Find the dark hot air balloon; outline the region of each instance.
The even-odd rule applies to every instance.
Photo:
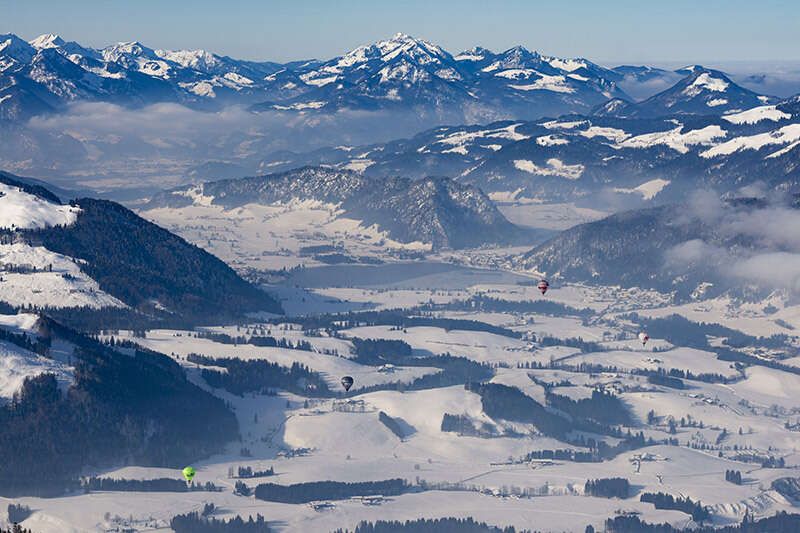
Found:
[[[537,286],[543,296],[546,293],[549,287],[549,283],[547,280],[543,279],[541,280],[540,280]]]
[[[341,379],[341,383],[345,389],[345,391],[349,391],[352,386],[354,382],[354,379],[350,376],[345,376]]]

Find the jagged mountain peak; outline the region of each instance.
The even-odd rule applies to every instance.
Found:
[[[688,65],[681,68],[675,70],[675,72],[684,76],[688,76],[694,73],[699,71],[703,71],[708,70],[704,66],[697,64],[692,65]]]
[[[138,41],[130,41],[128,42],[121,42],[114,44],[102,49],[102,55],[106,61],[117,62],[130,58],[136,58],[159,59],[154,50],[144,45]]]
[[[479,188],[442,177],[430,177],[417,180],[396,177],[386,179],[369,177],[353,171],[321,167],[305,167],[273,175],[215,181],[177,189],[158,195],[144,208],[200,206],[216,205],[229,209],[254,204],[270,205],[275,204],[286,205],[298,200],[310,200],[331,204],[350,218],[360,220],[365,227],[376,225],[393,239],[404,243],[421,242],[429,244],[434,248],[459,248],[477,246],[490,242],[508,242],[521,237],[522,231],[508,221],[486,195]]]
[[[47,33],[49,34],[43,34],[29,41],[29,44],[38,50],[50,48],[56,48],[63,47],[66,43],[58,34]]]
[[[193,68],[197,68],[201,69],[216,65],[220,61],[221,57],[215,54],[202,49],[191,49],[169,50],[157,49],[154,53],[160,57],[174,62],[186,67]]]
[[[457,61],[481,61],[496,54],[490,50],[480,46],[475,46],[457,54],[454,58]]]
[[[379,60],[384,63],[394,60],[409,60],[422,65],[433,63],[439,63],[451,59],[450,54],[441,48],[427,41],[402,33],[398,33],[390,38],[366,45],[360,46],[335,60],[336,66],[343,67],[351,67],[370,61]]]
[[[2,57],[5,56],[19,62],[29,62],[35,54],[36,50],[28,43],[14,34],[10,33],[6,34],[0,34],[0,70],[3,70],[2,63],[3,65]]]
[[[711,115],[721,115],[745,110],[766,104],[775,103],[776,99],[753,92],[738,85],[721,71],[696,65],[677,71],[685,72],[686,76],[667,89],[639,103],[613,108],[601,108],[601,113],[610,116],[652,118],[678,114]]]

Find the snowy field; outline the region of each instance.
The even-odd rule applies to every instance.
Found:
[[[379,257],[391,256],[395,251],[429,251],[431,245],[417,242],[401,243],[392,240],[376,226],[364,227],[360,221],[345,217],[335,205],[308,201],[271,205],[252,204],[228,210],[215,205],[195,205],[178,209],[160,208],[141,212],[142,216],[199,245],[238,269],[252,268],[262,270],[274,270],[323,264],[312,257],[301,254],[303,247],[334,244],[346,247],[347,252],[356,256]]]
[[[714,524],[737,523],[748,513],[756,517],[797,510],[792,500],[771,487],[774,479],[799,477],[800,376],[784,370],[755,365],[745,369],[718,358],[713,348],[725,339],[713,338],[704,350],[653,336],[644,347],[637,337],[641,326],[621,317],[632,310],[650,318],[681,314],[692,320],[716,322],[753,335],[792,331],[775,324],[777,316],[789,323],[798,315],[788,303],[741,306],[718,300],[675,306],[670,296],[646,290],[580,285],[555,286],[543,297],[526,276],[491,271],[400,264],[371,267],[325,267],[305,272],[308,289],[297,288],[292,280],[277,288],[290,313],[283,320],[269,323],[254,317],[251,323],[194,330],[150,330],[143,336],[124,330],[113,334],[170,356],[183,366],[191,380],[228,402],[239,420],[241,441],[232,440],[225,452],[195,462],[198,483],[213,482],[222,492],[163,493],[96,492],[59,498],[0,499],[0,524],[7,502],[23,503],[35,511],[23,524],[42,533],[104,531],[125,527],[138,531],[167,531],[170,517],[216,504],[216,518],[262,514],[278,532],[328,531],[354,527],[361,520],[407,520],[422,517],[470,516],[494,525],[550,531],[583,531],[589,523],[598,528],[617,512],[638,512],[643,520],[691,527],[691,516],[638,501],[643,492],[661,492],[688,497],[708,507]],[[447,374],[448,370],[428,365],[370,365],[357,361],[355,339],[401,340],[411,346],[413,357],[458,356],[490,367],[489,383],[518,390],[523,396],[546,406],[550,393],[578,402],[590,402],[597,389],[615,394],[630,417],[617,427],[621,432],[640,432],[654,443],[635,449],[623,449],[599,462],[527,459],[527,453],[544,450],[583,450],[575,441],[547,434],[535,424],[489,415],[480,394],[460,383],[412,388],[414,380]],[[186,360],[189,354],[272,362],[287,367],[298,362],[319,375],[333,393],[320,397],[292,392],[234,394],[207,384],[201,374],[203,366]],[[328,500],[326,506],[269,502],[234,494],[230,468],[275,469],[275,476],[241,480],[251,488],[266,482],[285,484],[330,480],[349,482],[403,478],[415,487],[410,492],[367,505],[357,498]],[[331,332],[303,329],[302,314],[366,310],[405,309],[409,315],[439,320],[464,320],[503,330],[478,331],[434,323],[401,327],[385,324],[357,324]],[[66,364],[36,356],[0,341],[0,361],[13,362],[17,374],[0,365],[0,391],[8,399],[22,376],[54,371],[67,383],[72,371]],[[519,305],[546,300],[580,310],[549,314],[527,310],[470,309],[458,305],[477,296]],[[179,478],[181,464],[169,469],[130,465],[86,474],[127,479]],[[584,493],[587,479],[625,477],[631,486],[628,498],[605,498]],[[308,343],[309,349],[256,346],[247,342],[225,343],[211,334],[238,336],[268,335],[291,344]],[[715,375],[709,382],[683,377],[680,388],[651,381],[648,376],[673,370],[692,376]],[[35,336],[35,322],[28,316],[2,317],[1,326]],[[443,431],[445,414],[460,416],[483,433]],[[340,384],[341,376],[352,376],[356,384],[345,398]],[[727,469],[742,472],[741,486],[724,480]],[[404,431],[399,437],[379,417],[390,416]],[[623,442],[619,436],[595,435],[610,446]],[[568,338],[593,343],[589,349],[569,344]],[[613,367],[613,371],[581,370],[589,365]],[[545,346],[536,341],[544,336],[556,340]],[[796,357],[782,363],[800,367]],[[422,315],[419,305],[435,310]]]

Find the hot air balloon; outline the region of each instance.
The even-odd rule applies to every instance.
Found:
[[[354,382],[354,379],[350,376],[345,376],[341,379],[341,383],[345,389],[345,391],[349,391],[352,386]]]
[[[541,280],[540,280],[537,286],[543,296],[546,293],[549,287],[549,283],[547,280],[543,279]]]
[[[650,338],[648,334],[644,332],[640,332],[638,336],[639,339],[642,343],[643,347],[645,346],[647,342]]]
[[[187,483],[191,483],[196,473],[195,469],[190,466],[186,466],[182,471],[182,473]]]

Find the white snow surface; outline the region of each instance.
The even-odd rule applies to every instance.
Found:
[[[690,96],[694,96],[705,90],[716,92],[723,92],[728,88],[729,83],[722,79],[714,76],[710,73],[705,72],[699,75],[684,91],[684,93]]]
[[[0,340],[0,403],[11,398],[15,393],[19,391],[25,379],[29,377],[34,377],[43,373],[50,373],[54,374],[63,387],[72,381],[72,368],[56,360],[43,357],[37,354],[24,349],[8,341]],[[35,336],[38,332],[37,324],[39,319],[37,315],[21,313],[16,315],[0,315],[0,328],[19,334],[23,333],[29,336]]]
[[[730,155],[736,152],[744,150],[759,150],[764,147],[770,145],[780,145],[792,143],[800,140],[800,124],[791,124],[772,131],[749,136],[736,137],[715,146],[700,153],[700,157],[709,158],[726,155]]]
[[[528,173],[549,176],[556,176],[571,180],[580,178],[584,170],[584,166],[580,164],[566,164],[556,158],[552,158],[547,160],[546,166],[541,166],[529,160],[513,160],[514,168]]]
[[[792,115],[777,109],[776,105],[769,105],[767,106],[760,106],[736,113],[726,114],[722,118],[734,124],[755,124],[764,120],[768,120],[776,122],[786,119],[790,119]]]
[[[614,192],[631,193],[637,193],[641,195],[643,199],[648,200],[652,199],[665,187],[670,184],[670,180],[665,180],[657,177],[656,179],[650,180],[633,188],[615,188]]]
[[[25,192],[20,188],[0,183],[0,228],[36,229],[58,225],[70,225],[74,223],[81,209],[67,205],[58,205],[31,194]]]
[[[106,307],[126,307],[124,303],[101,290],[97,282],[82,272],[79,266],[73,258],[58,254],[40,246],[32,246],[22,243],[0,244],[0,300],[16,306],[54,307],[58,308],[81,307],[99,308]]]
[[[620,147],[627,148],[649,148],[658,145],[665,145],[670,148],[683,154],[688,153],[690,146],[699,145],[708,145],[717,139],[725,136],[727,132],[717,125],[713,125],[707,126],[698,130],[691,130],[687,132],[682,132],[683,126],[681,124],[672,130],[649,133],[628,138],[619,144]]]

